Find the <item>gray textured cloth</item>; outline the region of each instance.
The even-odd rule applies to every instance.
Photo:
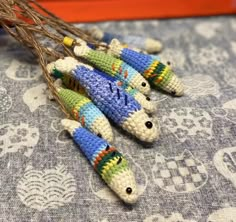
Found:
[[[161,138],[152,145],[147,146],[132,138],[120,129],[114,128],[116,146],[127,156],[134,171],[142,194],[137,204],[133,206],[126,206],[114,196],[93,170],[81,153],[77,150],[67,135],[63,132],[59,122],[63,115],[56,103],[48,100],[45,91],[46,87],[39,67],[31,54],[8,36],[0,34],[0,125],[0,221],[43,221],[62,221],[73,222],[82,221],[109,222],[113,221],[176,222],[225,222],[236,221],[236,81],[236,19],[232,17],[216,17],[212,18],[186,19],[154,21],[106,22],[97,24],[104,30],[128,35],[133,34],[144,35],[161,39],[166,47],[160,56],[165,61],[171,61],[173,68],[186,84],[186,96],[179,98],[173,98],[156,91],[152,92],[151,98],[157,103],[158,109],[154,116],[160,120]]]

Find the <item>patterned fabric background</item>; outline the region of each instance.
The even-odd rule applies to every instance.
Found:
[[[236,222],[236,78],[236,19],[232,17],[215,17],[213,18],[185,19],[156,21],[106,22],[97,24],[104,30],[128,35],[132,34],[145,35],[161,39],[166,47],[161,54],[162,61],[171,61],[173,68],[186,84],[186,96],[179,98],[174,98],[156,91],[151,92],[158,108],[155,115],[160,121],[161,136],[159,141],[150,146],[141,143],[128,136],[120,129],[114,128],[116,139],[115,144],[128,158],[136,175],[142,195],[135,206],[126,206],[114,196],[97,175],[60,126],[59,122],[63,115],[55,102],[47,101],[46,88],[39,66],[31,54],[8,36],[0,34],[0,143],[0,221],[17,222],[39,221],[43,222],[56,221],[76,222],[80,221],[103,222],[119,221],[126,222],[206,222]]]

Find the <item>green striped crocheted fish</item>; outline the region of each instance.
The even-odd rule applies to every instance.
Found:
[[[105,53],[100,51],[96,51],[87,46],[86,42],[80,41],[78,40],[80,44],[78,47],[77,44],[74,48],[74,52],[76,56],[81,57],[85,59],[91,63],[98,69],[126,83],[132,87],[137,89],[138,90],[142,93],[146,95],[150,93],[150,87],[149,83],[145,79],[139,72],[123,61]]]
[[[165,65],[159,61],[156,57],[146,54],[140,53],[128,48],[123,47],[117,39],[113,39],[109,46],[109,53],[125,61],[126,62],[138,71],[147,79],[151,86],[161,89],[176,96],[182,96],[184,92],[184,88],[182,83],[175,74],[170,68],[170,67]]]
[[[103,113],[93,104],[91,100],[86,97],[85,96],[71,90],[62,88],[63,87],[57,87],[58,94],[60,99],[63,103],[68,111],[74,119],[78,121],[85,127],[95,134],[105,139],[110,142],[114,141],[113,140],[113,134],[111,126],[109,122]]]
[[[94,135],[82,127],[79,123],[72,120],[65,119],[62,120],[62,124],[67,131],[72,135],[73,139],[83,153],[89,161],[96,171],[113,191],[125,202],[131,204],[135,203],[138,198],[138,192],[136,183],[134,175],[131,169],[129,168],[128,163],[124,156],[114,147],[110,146],[105,140]]]

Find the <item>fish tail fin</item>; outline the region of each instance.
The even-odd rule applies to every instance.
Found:
[[[65,130],[66,130],[72,135],[74,134],[72,133],[76,130],[75,129],[82,127],[80,123],[74,120],[67,119],[63,119],[62,118],[61,123]]]
[[[77,39],[76,42],[80,44],[78,46],[77,44],[74,48],[74,52],[76,56],[80,57],[84,57],[88,54],[90,50],[92,50],[88,45],[87,47],[87,43],[84,41],[80,39]]]
[[[120,58],[121,54],[122,51],[124,47],[123,46],[119,41],[118,39],[112,39],[112,40],[109,45],[110,49],[108,50],[108,54],[109,53],[114,56]]]

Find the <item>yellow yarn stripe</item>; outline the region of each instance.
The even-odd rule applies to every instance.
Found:
[[[120,157],[116,157],[112,159],[103,167],[101,175],[102,175],[102,177],[108,172],[111,167],[113,167],[113,164],[114,166],[117,162],[119,158]]]
[[[121,67],[122,61],[121,60],[116,60],[114,64],[113,62],[112,73],[114,76],[119,70],[120,65]]]
[[[153,74],[153,72],[158,64],[161,62],[157,61],[154,61],[144,73],[144,77],[147,78],[148,78],[152,75],[150,74]]]
[[[75,105],[75,109],[78,110],[83,106],[88,103],[90,102],[90,100],[86,98],[85,98],[81,100]]]

